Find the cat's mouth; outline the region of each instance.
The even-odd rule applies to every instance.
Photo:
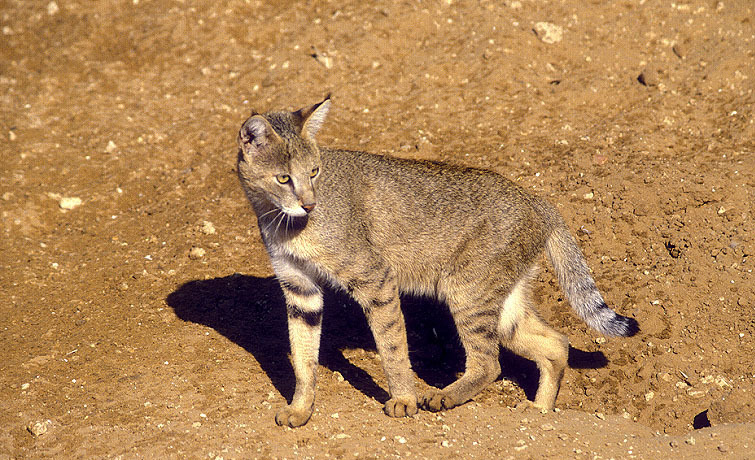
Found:
[[[280,210],[288,216],[292,218],[300,218],[307,217],[310,211],[306,210],[304,207],[300,206],[295,208],[289,208],[281,205]]]

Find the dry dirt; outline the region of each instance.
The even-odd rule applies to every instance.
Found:
[[[2,212],[0,250],[0,458],[487,458],[752,458],[755,447],[755,280],[753,276],[755,175],[755,45],[752,1],[425,1],[365,2],[358,1],[4,0],[0,2],[0,208]],[[579,239],[606,299],[620,312],[637,318],[643,330],[635,338],[606,340],[588,329],[569,310],[550,271],[543,270],[538,291],[543,316],[572,340],[571,357],[556,412],[544,414],[517,404],[533,395],[538,375],[531,362],[503,353],[503,377],[467,405],[446,412],[393,420],[381,414],[387,386],[365,321],[348,298],[328,296],[316,412],[307,426],[294,430],[275,426],[274,413],[294,392],[283,306],[250,209],[235,178],[235,133],[251,109],[296,108],[316,102],[331,91],[335,105],[320,137],[323,144],[413,158],[434,159],[494,169],[556,202]],[[405,299],[417,385],[448,383],[461,368],[462,354],[443,308],[419,299]],[[539,21],[561,26],[561,36],[543,33]]]

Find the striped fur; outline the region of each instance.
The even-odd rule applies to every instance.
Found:
[[[573,308],[588,325],[609,336],[630,336],[638,331],[636,320],[615,314],[603,301],[583,257],[558,212],[545,201],[530,194],[498,174],[489,171],[318,147],[314,138],[325,119],[331,102],[327,99],[319,104],[294,112],[255,113],[243,124],[239,133],[238,175],[256,214],[260,231],[286,299],[296,389],[291,404],[280,410],[275,419],[279,425],[300,426],[308,421],[313,411],[318,352],[323,308],[322,288],[329,285],[348,292],[361,305],[374,336],[388,382],[390,397],[384,409],[389,416],[412,416],[421,407],[434,411],[451,408],[471,399],[500,374],[499,347],[504,346],[536,363],[540,370],[540,383],[534,402],[538,407],[553,408],[567,361],[568,339],[547,325],[535,312],[530,289],[541,254],[546,253]],[[466,370],[460,379],[443,389],[433,389],[418,398],[410,365],[400,292],[434,296],[449,306],[466,353]]]

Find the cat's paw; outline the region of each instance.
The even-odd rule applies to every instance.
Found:
[[[307,423],[311,416],[313,411],[312,407],[308,408],[304,408],[295,407],[291,405],[287,405],[279,410],[276,414],[275,419],[277,425],[282,426],[287,426],[292,428],[301,426]]]
[[[429,390],[423,397],[421,403],[422,408],[429,411],[436,412],[447,409],[451,409],[459,404],[452,397],[441,390]]]
[[[384,412],[391,417],[402,417],[415,415],[418,411],[417,398],[413,395],[406,395],[404,396],[399,396],[389,399],[384,406]]]

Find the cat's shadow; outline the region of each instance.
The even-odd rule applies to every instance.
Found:
[[[264,278],[235,274],[226,277],[186,282],[167,297],[166,301],[180,319],[209,326],[253,355],[278,391],[289,401],[294,393],[295,379],[288,357],[289,345],[284,297],[275,278]],[[445,306],[424,298],[402,297],[402,308],[405,316],[412,367],[419,377],[431,386],[442,387],[452,383],[464,368],[464,351],[460,344],[452,317]],[[339,372],[347,382],[367,396],[384,403],[389,397],[385,389],[376,383],[368,372],[352,364],[341,352],[345,349],[375,350],[374,340],[359,306],[344,293],[326,292],[320,355],[320,363],[331,370]],[[533,400],[537,388],[539,375],[535,364],[503,349],[501,354],[502,378],[512,381],[523,388],[528,399]],[[607,360],[601,352],[585,352],[570,347],[569,365],[578,368],[596,368],[605,366]]]

